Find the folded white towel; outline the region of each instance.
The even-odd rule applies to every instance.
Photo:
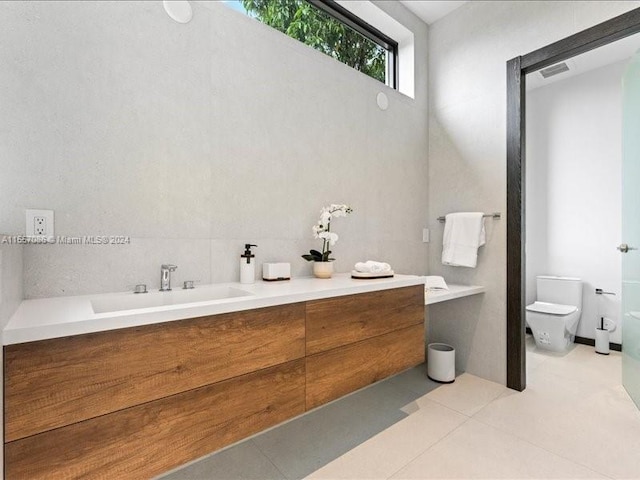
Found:
[[[460,212],[446,215],[443,242],[442,264],[452,266],[476,267],[477,263],[478,248],[485,244],[486,237],[484,225],[483,212]]]
[[[368,260],[369,261],[364,262],[360,262],[356,263],[354,268],[357,272],[366,273],[382,273],[386,272],[391,271],[391,266],[387,263]]]
[[[425,288],[428,290],[449,290],[447,285],[443,277],[439,276],[425,276]]]

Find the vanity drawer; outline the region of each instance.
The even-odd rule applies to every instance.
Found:
[[[62,478],[66,479],[87,478],[137,479],[149,478],[235,442],[304,412],[304,359],[299,359],[288,363],[147,403],[5,444],[6,478],[11,479],[18,478],[39,479]]]
[[[413,325],[423,324],[425,312],[424,303],[424,286],[413,286],[307,302],[306,313],[306,351],[309,355],[377,336]]]
[[[416,325],[310,356],[306,357],[306,409],[311,409],[419,364],[425,361],[424,324]]]
[[[305,356],[305,304],[300,303],[280,306],[69,337],[5,346],[5,441],[10,441],[126,408],[300,358]]]

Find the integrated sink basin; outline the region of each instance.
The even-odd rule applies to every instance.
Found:
[[[234,287],[222,286],[204,286],[189,290],[176,290],[165,292],[156,291],[143,294],[125,293],[95,297],[90,300],[94,313],[98,314],[105,313],[176,305],[205,302],[209,303],[228,299],[253,295],[252,293]]]

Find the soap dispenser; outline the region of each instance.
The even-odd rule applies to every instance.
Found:
[[[249,244],[245,244],[245,252],[241,255],[240,266],[240,283],[245,284],[253,284],[255,281],[255,260],[254,262],[255,255],[251,251],[251,247],[257,247],[257,245]]]

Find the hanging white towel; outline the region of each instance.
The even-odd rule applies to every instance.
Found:
[[[459,266],[475,268],[477,263],[478,248],[485,244],[486,237],[484,223],[483,212],[460,212],[446,215],[443,240],[442,264],[452,266]]]

